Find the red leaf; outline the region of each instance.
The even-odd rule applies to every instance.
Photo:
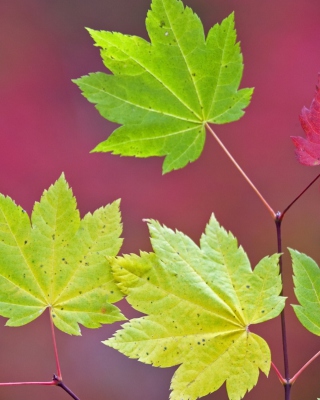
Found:
[[[320,82],[320,72],[318,75],[318,85],[316,88],[316,93],[314,98],[311,104],[310,109],[303,107],[302,111],[299,118],[300,118],[301,125],[306,135],[306,139],[301,137],[291,137],[296,148],[295,152],[297,159],[301,164],[311,166],[320,165],[320,88],[319,90]]]

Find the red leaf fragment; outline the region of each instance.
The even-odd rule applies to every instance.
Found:
[[[320,88],[320,72],[318,75],[318,84],[316,87],[316,91],[315,96],[311,104],[310,109],[303,107],[302,111],[299,117],[301,125],[306,135],[306,139],[302,137],[291,137],[296,148],[295,153],[297,159],[300,163],[304,165],[311,166],[320,165]]]

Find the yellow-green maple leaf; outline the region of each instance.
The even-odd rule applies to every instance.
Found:
[[[38,317],[46,308],[50,308],[54,324],[60,329],[70,334],[80,335],[79,323],[89,328],[97,328],[104,324],[125,319],[117,307],[111,304],[119,300],[123,297],[115,283],[106,256],[115,256],[119,251],[122,241],[119,237],[122,231],[118,201],[96,210],[93,214],[88,213],[81,221],[76,205],[76,201],[63,175],[43,194],[40,202],[35,204],[30,223],[27,213],[10,198],[0,195],[0,315],[9,318],[7,326],[22,326]]]
[[[165,156],[163,167],[164,173],[181,168],[200,157],[205,141],[205,123],[222,124],[237,120],[242,116],[251,99],[252,89],[239,89],[243,68],[242,55],[236,39],[233,14],[211,28],[206,38],[200,18],[179,0],[153,0],[147,16],[146,27],[150,38],[150,42],[139,37],[104,31],[89,31],[97,46],[101,47],[101,55],[105,65],[113,74],[94,73],[74,81],[80,88],[87,99],[95,104],[102,116],[109,120],[122,125],[114,131],[108,139],[97,146],[94,151],[140,157]]]
[[[143,362],[162,367],[168,367],[181,364],[171,381],[171,400],[193,400],[215,391],[226,381],[227,391],[230,399],[235,400],[242,398],[257,382],[259,369],[268,374],[271,362],[269,346],[260,336],[250,332],[249,326],[277,317],[283,308],[285,299],[279,296],[282,286],[279,274],[278,261],[279,255],[263,258],[252,272],[247,255],[231,233],[226,233],[213,216],[200,240],[200,248],[188,237],[178,231],[174,232],[154,221],[149,221],[149,226],[154,253],[141,253],[140,257],[136,255],[128,255],[111,260],[115,278],[121,290],[127,295],[128,302],[136,309],[148,315],[130,321],[110,339],[103,343],[118,350],[131,358],[136,358]]]

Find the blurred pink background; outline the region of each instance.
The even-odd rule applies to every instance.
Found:
[[[122,158],[108,154],[89,154],[90,150],[107,137],[116,126],[101,118],[93,106],[85,100],[71,80],[91,72],[104,70],[99,54],[84,27],[115,31],[147,37],[144,23],[150,0],[59,0],[51,1],[29,0],[0,0],[0,171],[0,192],[11,197],[29,212],[44,190],[58,178],[63,170],[76,197],[82,215],[118,198],[122,198],[124,253],[150,249],[147,228],[142,218],[154,218],[170,227],[181,230],[198,242],[212,211],[223,226],[234,233],[247,252],[254,266],[263,256],[276,252],[276,240],[274,223],[265,208],[212,138],[208,136],[206,146],[201,158],[184,169],[161,176],[162,159]],[[213,128],[276,211],[283,210],[304,187],[320,172],[318,168],[303,167],[296,162],[290,135],[303,135],[298,118],[302,105],[310,106],[320,68],[320,4],[318,0],[270,0],[265,2],[253,0],[189,0],[185,3],[192,7],[203,21],[206,31],[234,10],[238,35],[242,48],[245,66],[242,87],[255,86],[252,102],[241,121]],[[57,337],[64,381],[83,400],[165,400],[169,398],[170,380],[175,368],[158,369],[127,358],[100,343],[112,335],[120,323],[95,330],[82,329],[83,337],[72,337],[58,332]],[[55,370],[48,318],[47,314],[21,328],[4,328],[5,319],[1,318],[0,335],[0,381],[50,380]],[[283,244],[308,254],[320,263],[320,194],[317,182],[290,211],[283,222]],[[291,266],[285,250],[285,293],[288,297],[287,318],[291,376],[319,350],[319,339],[300,326],[289,304],[296,302],[292,289]],[[52,399],[71,399],[58,387],[0,387],[0,399],[11,400]],[[320,357],[302,375],[292,389],[292,400],[320,398]],[[280,320],[276,319],[251,329],[264,337],[270,345],[274,363],[283,371],[280,335]],[[244,398],[249,399],[283,399],[283,389],[272,369],[268,379],[261,375],[257,386]],[[204,398],[227,400],[224,386],[219,391]],[[128,318],[137,315],[124,301],[120,305]]]

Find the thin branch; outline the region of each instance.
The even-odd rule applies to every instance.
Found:
[[[283,351],[284,365],[285,374],[284,381],[285,396],[285,400],[289,400],[290,398],[291,387],[290,380],[289,370],[288,351],[287,339],[285,314],[284,309],[281,313],[281,327]],[[281,225],[282,221],[280,212],[277,212],[275,222],[276,226],[277,242],[277,251],[280,255],[282,252],[282,238]],[[283,278],[282,254],[279,259],[279,266],[281,278]],[[283,295],[283,287],[280,294]]]
[[[314,179],[313,179],[311,183],[295,198],[285,209],[282,213],[280,218],[283,219],[284,215],[293,205],[311,186],[315,183],[320,176],[320,174]]]
[[[62,376],[60,364],[58,354],[56,339],[55,334],[54,326],[52,316],[51,309],[49,308],[50,323],[52,336],[54,351],[55,358],[57,371],[57,376],[59,379],[59,381],[62,381]]]
[[[0,383],[0,386],[14,386],[31,385],[40,385],[51,386],[55,386],[57,385],[56,381],[52,380],[53,381],[45,382],[10,382]]]
[[[51,381],[47,382],[12,382],[0,383],[0,386],[14,386],[31,385],[35,385],[54,386],[58,386],[62,388],[65,391],[75,400],[81,400],[61,381],[63,380],[59,379],[57,375],[53,375],[53,379]]]
[[[284,367],[285,375],[284,380],[285,400],[290,400],[291,387],[289,371],[288,350],[286,328],[285,312],[284,309],[281,313],[281,327],[283,351]],[[282,221],[280,212],[277,212],[275,222],[276,226],[277,242],[277,251],[280,255],[282,253],[282,238],[281,225]],[[281,278],[283,281],[283,271],[282,254],[279,258],[279,266]],[[283,286],[280,294],[283,295]]]
[[[262,195],[256,187],[243,170],[233,157],[209,125],[210,124],[206,123],[206,127],[210,132],[231,161],[242,175],[254,191],[265,206],[268,210],[274,220],[276,218],[276,214],[269,204]]]
[[[65,391],[75,400],[80,400],[59,378],[55,375],[53,377],[53,381],[57,382],[55,384],[60,387]]]
[[[290,383],[293,384],[300,375],[320,354],[320,351],[314,355],[298,372],[290,379]]]

